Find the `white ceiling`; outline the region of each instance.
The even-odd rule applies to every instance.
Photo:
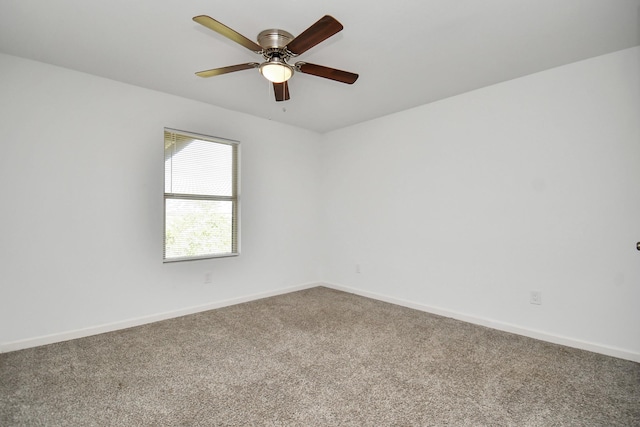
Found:
[[[402,0],[379,2],[368,0],[328,0],[312,2],[300,0],[117,0],[0,0],[0,52],[36,60],[192,99],[319,132],[325,132],[543,70],[630,47],[640,45],[640,0]],[[197,71],[248,62],[260,62],[260,56],[193,21],[191,17],[205,13],[253,40],[262,29],[280,28],[297,35],[327,13],[344,24],[344,30],[295,59],[359,73],[361,78],[352,86],[297,72],[290,81],[291,101],[276,103],[269,83],[254,69],[203,79],[193,75]]]

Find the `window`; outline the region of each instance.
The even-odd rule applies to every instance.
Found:
[[[238,178],[238,142],[165,128],[164,137],[165,162],[164,219],[164,261],[167,262],[238,255],[238,227],[239,221]]]

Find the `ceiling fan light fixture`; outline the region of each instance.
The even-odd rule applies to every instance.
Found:
[[[292,67],[281,59],[277,57],[273,57],[270,60],[263,63],[258,67],[262,75],[268,80],[274,83],[282,83],[288,80],[292,77],[294,71]]]

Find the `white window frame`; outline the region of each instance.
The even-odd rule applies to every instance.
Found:
[[[233,169],[232,173],[233,187],[231,196],[219,195],[183,194],[166,192],[166,182],[164,186],[163,213],[163,262],[166,263],[238,256],[240,253],[240,142],[235,140],[169,128],[164,128],[164,133],[165,149],[166,151],[167,133],[209,142],[219,144],[229,145],[233,147]],[[166,236],[167,232],[166,227],[167,205],[167,199],[199,200],[222,201],[232,201],[232,252],[206,254],[202,255],[166,258],[167,248]],[[165,171],[165,180],[167,175],[166,164],[163,168]]]

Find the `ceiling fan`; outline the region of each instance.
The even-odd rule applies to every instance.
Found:
[[[343,26],[333,17],[326,15],[312,25],[296,37],[286,31],[278,29],[270,29],[262,31],[258,34],[256,43],[232,29],[210,17],[205,15],[200,15],[193,18],[194,21],[224,36],[263,57],[265,61],[261,63],[254,62],[223,67],[197,72],[198,77],[210,77],[243,70],[258,68],[262,75],[272,82],[276,101],[290,100],[288,81],[295,71],[329,79],[348,84],[353,84],[359,76],[357,74],[328,67],[299,61],[292,65],[288,63],[290,59],[303,53],[342,30]]]

